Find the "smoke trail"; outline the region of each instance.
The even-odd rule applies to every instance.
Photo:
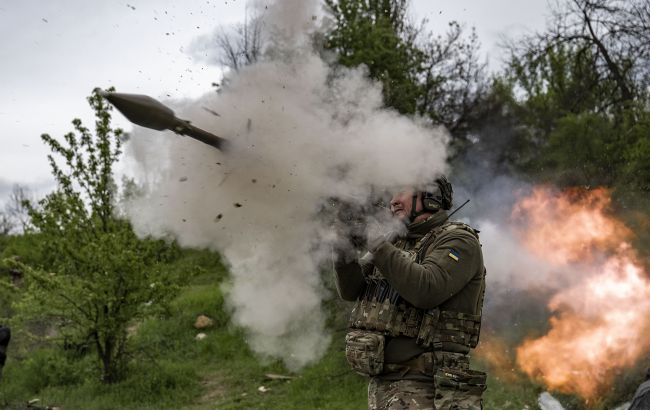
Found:
[[[363,69],[333,70],[311,50],[310,34],[315,30],[316,1],[285,0],[268,6],[266,26],[271,28],[272,43],[263,60],[232,75],[222,92],[209,94],[176,108],[182,118],[190,118],[198,125],[232,141],[233,147],[226,155],[194,141],[136,130],[128,151],[139,170],[139,180],[147,183],[148,194],[130,204],[128,212],[139,233],[162,236],[172,233],[184,246],[206,246],[221,252],[231,268],[232,281],[226,290],[234,321],[247,329],[250,346],[261,355],[281,358],[293,370],[319,358],[329,342],[320,303],[325,295],[318,270],[329,261],[331,244],[343,240],[318,214],[327,197],[340,197],[362,204],[367,202],[372,190],[430,182],[446,169],[446,133],[382,108],[381,87],[368,79]],[[218,113],[218,117],[205,111],[202,106]]]

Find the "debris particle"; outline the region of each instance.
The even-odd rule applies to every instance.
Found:
[[[265,386],[260,386],[258,389],[259,392],[264,393],[270,390],[270,388],[266,388]]]
[[[219,214],[215,217],[215,222],[216,222],[222,219],[223,215],[221,213]]]
[[[220,117],[220,114],[215,111],[208,108],[204,106],[202,108],[206,111],[218,117]]]
[[[48,23],[48,20],[44,18],[42,18],[42,21],[46,23]]]
[[[208,337],[206,333],[199,333],[195,336],[195,340],[200,341]]]
[[[180,178],[179,181],[180,182],[184,182],[188,180],[187,176],[184,176]]]
[[[133,6],[129,4],[127,4],[127,7],[131,8],[132,10],[136,10],[135,6]]]
[[[199,315],[196,319],[194,326],[195,328],[200,330],[212,327],[215,323],[213,319],[205,315]]]
[[[256,179],[252,179],[251,181],[252,183],[256,183],[258,181]]]
[[[183,217],[182,222],[186,222],[186,219],[184,218]]]
[[[222,164],[220,162],[216,162],[216,166],[217,165],[221,166]]]
[[[293,376],[289,376],[277,374],[267,373],[269,374],[265,374],[265,377],[270,380],[290,380],[295,378]]]
[[[240,203],[234,203],[234,205],[237,209],[238,208],[242,207],[242,204]]]

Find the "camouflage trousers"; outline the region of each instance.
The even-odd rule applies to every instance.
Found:
[[[437,392],[433,382],[427,382],[412,380],[402,380],[390,381],[372,377],[368,389],[368,410],[432,409],[439,410],[483,410],[481,392],[472,392],[438,387]]]

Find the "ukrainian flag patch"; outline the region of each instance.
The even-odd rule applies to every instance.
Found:
[[[456,250],[452,249],[451,249],[448,255],[449,257],[457,262],[459,261],[459,254]]]

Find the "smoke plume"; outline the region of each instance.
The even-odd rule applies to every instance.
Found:
[[[333,69],[313,51],[311,38],[316,28],[317,1],[287,0],[272,3],[265,14],[270,43],[263,60],[229,75],[227,84],[219,93],[209,92],[198,100],[174,106],[178,116],[233,142],[225,154],[196,141],[137,129],[127,152],[138,170],[138,179],[146,184],[147,194],[131,203],[128,212],[139,233],[159,236],[174,235],[183,246],[208,247],[222,253],[233,276],[226,290],[234,321],[246,329],[250,346],[261,355],[280,358],[293,370],[318,359],[329,343],[321,302],[326,296],[319,271],[330,262],[332,245],[345,241],[319,211],[329,198],[335,197],[365,205],[373,192],[409,185],[427,183],[446,170],[446,133],[383,108],[380,85],[368,79],[364,69]]]

